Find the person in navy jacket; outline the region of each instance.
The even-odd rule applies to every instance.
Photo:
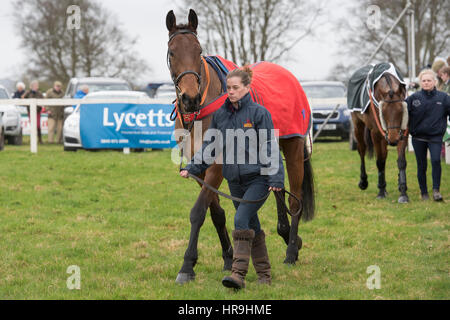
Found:
[[[409,131],[412,136],[412,141],[417,163],[417,175],[421,193],[422,200],[429,200],[426,178],[427,164],[427,150],[430,151],[432,170],[433,192],[433,200],[442,202],[443,198],[440,193],[441,169],[441,162],[440,157],[443,139],[447,126],[447,120],[450,115],[450,96],[443,92],[438,91],[436,88],[437,79],[435,74],[432,70],[426,69],[419,74],[419,79],[422,90],[413,94],[406,99],[408,105],[409,123]]]
[[[270,191],[281,191],[284,186],[284,168],[278,144],[273,130],[274,128],[271,116],[268,110],[253,101],[249,92],[252,74],[251,68],[245,67],[230,72],[227,76],[227,86],[228,98],[219,110],[215,112],[208,130],[216,130],[222,138],[221,153],[223,158],[222,171],[224,177],[228,182],[231,195],[248,200],[255,200],[263,198]],[[257,212],[264,202],[252,203],[242,203],[233,201],[236,211],[234,222],[235,229],[232,233],[234,244],[234,250],[231,276],[224,277],[222,281],[224,286],[238,289],[245,288],[244,280],[248,270],[250,255],[260,283],[271,284],[270,264],[265,241],[265,235],[260,225]],[[189,173],[195,175],[200,175],[218,158],[219,154],[213,154],[208,162],[205,156],[205,151],[211,142],[204,141],[201,149],[195,154],[186,168],[180,171],[181,176],[187,178]],[[236,135],[230,137],[230,131]],[[251,142],[252,137],[255,141]]]

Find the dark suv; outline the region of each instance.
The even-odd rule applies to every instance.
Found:
[[[313,124],[313,134],[315,134],[331,113],[333,113],[326,124],[324,126],[320,134],[320,137],[329,136],[339,136],[344,139],[348,139],[351,127],[351,115],[346,103],[346,87],[342,82],[334,81],[313,81],[309,82],[304,82],[301,84],[309,101],[312,110]],[[333,111],[338,104],[340,106],[333,112]]]

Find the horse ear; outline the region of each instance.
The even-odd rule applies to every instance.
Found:
[[[170,10],[167,15],[166,18],[166,26],[168,30],[168,31],[172,31],[176,26],[176,18],[174,13],[173,10]]]
[[[192,9],[190,9],[188,19],[189,22],[189,26],[195,31],[196,31],[198,24],[198,20],[196,12]]]

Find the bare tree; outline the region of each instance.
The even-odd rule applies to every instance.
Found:
[[[22,46],[27,52],[28,60],[26,66],[27,72],[34,76],[49,80],[58,80],[66,82],[72,77],[81,76],[101,76],[122,77],[133,83],[137,80],[136,76],[149,69],[147,65],[133,50],[136,39],[129,38],[120,27],[118,20],[106,9],[96,2],[91,0],[19,0],[14,4],[22,10],[15,12],[15,23],[18,29],[21,30]],[[80,15],[79,24],[70,29],[67,22],[71,15],[67,8],[72,5],[78,6]]]
[[[307,36],[311,36],[317,27],[316,23],[323,10],[323,1],[289,0],[183,0],[183,7],[193,7],[200,19],[199,28],[206,36],[204,46],[207,52],[219,54],[241,65],[257,61],[277,61],[284,57],[296,44]]]
[[[339,30],[344,36],[339,56],[350,58],[345,60],[341,58],[332,73],[333,77],[339,78],[348,73],[346,70],[354,71],[366,61],[398,17],[406,5],[407,0],[392,1],[388,0],[366,0],[358,2],[352,10],[352,14],[342,20]],[[416,74],[425,66],[433,62],[435,58],[442,55],[446,57],[449,53],[450,19],[450,1],[430,0],[411,0],[415,19],[415,40]],[[392,62],[406,75],[408,70],[408,29],[409,17],[405,15],[375,57],[373,62],[386,60]],[[380,28],[369,28],[366,23],[368,17],[366,10],[371,5],[377,5],[381,10]]]

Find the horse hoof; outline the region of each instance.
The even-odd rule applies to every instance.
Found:
[[[385,191],[380,191],[378,195],[377,194],[377,199],[385,199],[387,197],[388,193]]]
[[[400,196],[398,200],[398,203],[408,203],[409,201],[409,200],[408,196],[404,195],[406,196]]]
[[[360,181],[358,185],[361,190],[366,190],[368,186],[368,181]]]
[[[196,280],[195,279],[195,274],[183,273],[178,273],[176,280],[176,283],[179,284],[184,284],[188,282]]]
[[[285,260],[284,259],[284,264],[288,265],[289,266],[294,266],[296,263],[297,258],[296,260],[296,258],[291,256],[287,256]]]

